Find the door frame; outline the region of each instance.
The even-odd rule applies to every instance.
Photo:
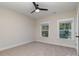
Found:
[[[77,41],[77,55],[79,55],[79,38],[76,37],[77,36],[79,36],[79,4],[77,7],[76,19],[75,23],[76,25],[75,24],[76,29],[75,27],[76,32],[75,30],[75,38]]]

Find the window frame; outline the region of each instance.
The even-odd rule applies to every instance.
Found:
[[[47,38],[49,37],[49,22],[41,22],[40,25],[40,37]],[[47,37],[43,36],[42,35],[42,31],[48,31],[48,36]],[[46,25],[44,24],[48,25],[48,30],[42,30],[42,25]]]
[[[63,23],[72,22],[71,25],[71,38],[65,39],[68,40],[74,40],[74,18],[69,18],[67,19],[59,19],[57,22],[57,38],[60,39],[64,40],[64,38],[60,38],[60,34],[59,36],[60,32],[59,33],[60,30],[60,25],[58,24]]]

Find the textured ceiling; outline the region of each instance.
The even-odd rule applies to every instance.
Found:
[[[47,11],[40,11],[39,13],[35,13],[31,14],[30,12],[34,10],[35,9],[32,3],[33,2],[0,2],[0,6],[3,7],[11,9],[23,14],[30,17],[34,19],[40,19],[40,18],[49,16],[54,14],[54,12],[58,13],[63,12],[74,10],[75,10],[78,3],[76,2],[35,2],[40,5],[38,6],[42,8],[46,8],[49,10]]]

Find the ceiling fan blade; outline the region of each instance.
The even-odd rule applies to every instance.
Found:
[[[34,1],[33,4],[37,10],[38,6],[37,5]]]
[[[34,9],[31,13],[35,12],[35,11]]]
[[[39,8],[39,10],[49,11],[48,10],[48,9]]]

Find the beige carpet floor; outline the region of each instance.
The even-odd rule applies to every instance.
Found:
[[[2,51],[0,52],[0,56],[74,56],[78,53],[76,53],[76,49],[66,47],[54,45],[47,44],[38,42],[31,42],[31,43],[19,46],[14,48],[8,49],[4,51]]]

